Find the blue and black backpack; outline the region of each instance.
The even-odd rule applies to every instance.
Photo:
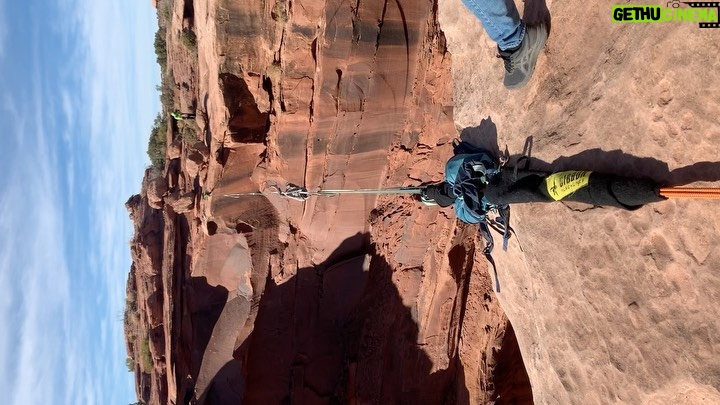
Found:
[[[464,222],[472,224],[479,224],[479,230],[486,243],[483,253],[487,259],[492,265],[495,272],[496,289],[499,293],[499,285],[494,261],[491,255],[494,245],[493,236],[489,229],[493,229],[503,235],[503,250],[507,250],[508,241],[513,231],[509,225],[510,213],[508,204],[500,206],[488,202],[484,195],[485,188],[490,184],[502,168],[492,153],[482,148],[476,147],[465,141],[457,141],[453,142],[454,150],[454,156],[446,163],[445,172],[445,180],[452,188],[455,199],[454,207],[458,218]]]

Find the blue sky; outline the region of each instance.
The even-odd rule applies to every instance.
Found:
[[[128,241],[132,235],[132,225],[123,204],[129,196],[138,192],[144,168],[149,164],[145,151],[152,122],[160,107],[156,89],[160,74],[152,46],[157,23],[150,0],[0,0],[0,124],[3,128],[0,167],[0,337],[0,389],[5,404],[127,404],[136,401],[132,374],[126,370],[122,324],[125,283],[130,264]]]

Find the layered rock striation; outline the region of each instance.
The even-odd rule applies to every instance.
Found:
[[[138,369],[138,398],[150,403],[276,403],[288,401],[317,403],[490,402],[501,392],[508,398],[532,398],[518,348],[491,288],[485,262],[477,254],[476,228],[459,225],[452,214],[405,196],[359,196],[313,197],[301,203],[272,193],[274,186],[303,185],[311,190],[374,188],[417,185],[441,179],[443,163],[453,153],[450,141],[454,136],[451,61],[433,2],[365,1],[354,4],[334,0],[266,3],[260,1],[210,0],[170,3],[171,23],[168,33],[168,69],[172,68],[177,109],[197,111],[198,136],[191,143],[172,125],[168,133],[168,161],[160,177],[145,176],[146,192],[128,202],[137,227],[133,248],[157,252],[152,271],[159,277],[155,290],[162,310],[153,316],[158,348],[152,350],[153,370]],[[128,285],[144,301],[146,292],[137,286],[148,262],[136,256]],[[162,230],[153,241],[139,237],[149,231],[136,206],[159,220]],[[176,33],[189,26],[197,36],[197,54],[187,53]],[[503,369],[513,378],[495,379]],[[151,316],[141,315],[149,330]]]

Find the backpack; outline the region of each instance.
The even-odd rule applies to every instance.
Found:
[[[452,191],[456,198],[454,206],[458,218],[467,223],[476,224],[485,220],[487,212],[492,208],[484,197],[483,192],[485,187],[499,170],[498,164],[487,150],[475,147],[464,141],[454,143],[454,156],[446,163],[445,172],[445,181],[452,186]]]
[[[465,141],[453,141],[454,155],[446,164],[445,171],[445,181],[452,186],[452,190],[456,199],[454,205],[457,217],[464,222],[472,224],[479,224],[479,230],[486,243],[483,253],[492,266],[495,273],[496,292],[499,292],[499,285],[494,261],[491,255],[494,245],[494,241],[490,228],[503,235],[503,250],[507,250],[508,241],[511,235],[512,229],[509,225],[510,213],[508,204],[501,206],[489,203],[483,194],[485,188],[501,170],[500,166],[496,158],[488,151],[482,148],[476,147]]]

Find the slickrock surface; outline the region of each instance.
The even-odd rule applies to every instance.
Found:
[[[716,314],[720,313],[720,222],[717,201],[674,200],[657,203],[633,212],[568,204],[531,204],[513,206],[513,225],[517,235],[507,254],[495,253],[502,290],[498,297],[517,335],[537,403],[604,404],[608,403],[699,404],[720,403],[720,323]],[[715,90],[720,82],[720,30],[699,28],[695,21],[648,24],[611,23],[611,0],[588,4],[566,1],[546,1],[553,22],[548,44],[540,57],[533,81],[525,88],[514,93],[501,88],[502,67],[481,27],[457,0],[440,0],[440,21],[453,57],[455,123],[469,136],[496,133],[498,146],[520,154],[527,136],[533,136],[533,168],[586,169],[651,178],[664,184],[718,185],[720,178],[720,107]],[[544,13],[543,2],[529,1],[518,5],[528,21],[538,21]]]

